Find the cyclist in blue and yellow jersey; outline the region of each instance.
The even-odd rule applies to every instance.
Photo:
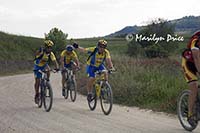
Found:
[[[50,60],[54,62],[56,69],[54,70],[58,71],[59,70],[59,66],[56,60],[56,58],[53,52],[52,51],[52,46],[55,44],[50,40],[45,40],[44,43],[45,46],[40,48],[40,49],[36,51],[34,63],[34,70],[35,82],[34,86],[35,90],[35,103],[38,104],[39,89],[40,81],[41,77],[42,79],[42,74],[38,71],[41,70],[42,70],[42,71],[46,69],[50,69],[49,68],[48,64]],[[50,72],[46,75],[48,75],[48,78],[49,80]]]
[[[184,75],[187,82],[189,86],[190,91],[191,93],[189,94],[188,111],[188,121],[191,125],[195,124],[194,120],[193,119],[193,109],[195,101],[197,96],[198,90],[198,77],[197,77],[200,73],[200,31],[198,31],[192,36],[187,46],[187,47],[182,54],[182,66],[184,71]]]
[[[65,94],[64,90],[65,92],[64,86],[66,77],[65,76],[65,68],[68,68],[73,70],[74,76],[73,75],[74,79],[75,82],[75,69],[80,69],[78,57],[75,51],[74,52],[74,47],[71,45],[67,45],[65,50],[62,51],[61,56],[60,62],[61,62],[62,83],[62,93],[63,97]]]
[[[107,45],[107,41],[106,41],[102,39],[98,41],[97,46],[93,47],[85,48],[81,47],[76,43],[73,44],[74,47],[81,52],[84,52],[89,54],[89,56],[87,60],[87,66],[86,70],[89,78],[87,82],[87,89],[88,93],[87,98],[88,101],[91,101],[92,95],[92,87],[95,80],[95,72],[98,71],[104,70],[106,69],[104,65],[104,61],[106,61],[106,65],[107,63],[109,69],[112,70],[114,70],[113,64],[111,60],[110,52],[106,49]],[[104,73],[105,79],[106,82],[108,79],[108,73],[106,72]]]

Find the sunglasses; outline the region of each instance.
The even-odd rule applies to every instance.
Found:
[[[51,49],[53,48],[49,46],[48,48],[47,46],[47,49]]]
[[[107,47],[103,45],[99,45],[100,48],[104,48],[105,49]]]

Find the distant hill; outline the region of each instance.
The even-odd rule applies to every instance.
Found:
[[[167,21],[170,23],[175,24],[175,32],[186,34],[184,33],[192,33],[196,31],[196,30],[200,30],[200,16],[185,16],[185,17],[178,19]],[[118,37],[123,36],[130,33],[136,33],[143,27],[134,25],[135,26],[127,26],[124,28],[116,32],[110,34],[105,37]]]

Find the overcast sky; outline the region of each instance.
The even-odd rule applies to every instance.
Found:
[[[69,33],[69,38],[79,38],[99,36],[103,36],[112,33],[125,27],[126,26],[140,25],[144,25],[151,20],[157,18],[163,18],[169,20],[181,18],[181,17],[191,15],[197,16],[200,15],[200,7],[199,0],[55,0],[0,0],[0,30],[8,33],[29,36],[44,38],[44,33],[48,33],[54,26],[60,29],[65,33]]]

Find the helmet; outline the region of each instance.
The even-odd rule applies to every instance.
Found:
[[[46,40],[44,41],[45,47],[51,47],[55,44],[50,40]]]
[[[200,31],[196,31],[192,36],[192,38],[196,38],[196,37],[200,39]]]
[[[101,46],[105,48],[107,47],[107,41],[106,41],[102,39],[103,40],[99,40],[98,42],[98,46]]]
[[[66,50],[70,52],[74,50],[74,47],[71,45],[67,45],[66,48]]]

